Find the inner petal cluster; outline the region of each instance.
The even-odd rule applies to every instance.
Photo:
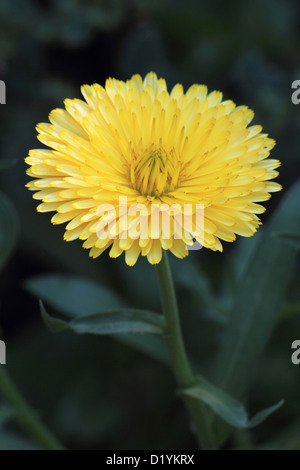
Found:
[[[142,195],[146,196],[159,197],[171,191],[175,190],[178,179],[178,172],[177,170],[180,166],[179,160],[174,167],[174,161],[163,148],[157,148],[153,146],[140,155],[135,155],[134,153],[130,169],[130,180],[133,187]]]

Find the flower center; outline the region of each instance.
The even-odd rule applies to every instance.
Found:
[[[174,155],[170,154],[170,155],[162,148],[158,148],[152,147],[151,149],[147,149],[143,154],[138,156],[134,155],[131,167],[131,181],[134,188],[144,195],[158,197],[175,189],[177,183],[179,172],[179,162],[175,162]]]

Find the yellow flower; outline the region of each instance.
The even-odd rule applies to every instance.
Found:
[[[97,84],[82,87],[82,93],[86,101],[75,99],[65,99],[65,109],[54,109],[49,116],[50,124],[42,123],[37,126],[39,140],[51,149],[31,150],[26,161],[30,166],[28,174],[35,179],[28,184],[30,190],[35,191],[34,198],[44,201],[36,209],[41,212],[56,211],[51,223],[58,224],[68,222],[64,238],[68,241],[78,239],[84,240],[83,246],[90,249],[90,255],[95,258],[110,246],[110,257],[118,257],[124,251],[127,264],[134,265],[139,255],[146,256],[152,265],[160,262],[163,248],[181,259],[188,254],[187,246],[197,240],[207,248],[222,251],[221,240],[233,242],[237,234],[248,237],[253,235],[261,223],[257,215],[265,211],[257,202],[269,200],[270,192],[281,190],[280,184],[269,182],[279,174],[275,170],[280,164],[279,160],[267,159],[276,142],[262,132],[262,127],[257,125],[248,127],[254,116],[253,111],[244,106],[237,107],[232,101],[222,101],[222,94],[217,91],[208,94],[206,85],[192,85],[185,94],[179,83],[168,93],[165,79],[158,79],[154,73],[148,73],[144,80],[137,74],[126,82],[108,78],[104,88]],[[190,205],[190,226],[183,230],[183,223],[176,222],[175,211],[167,208],[175,206],[183,209],[184,205]],[[171,228],[166,236],[162,215],[164,211],[170,216]],[[135,231],[136,235],[131,235],[128,227],[135,228],[146,223],[148,233]],[[137,208],[137,204],[144,207],[139,214],[127,211],[125,223],[124,206]],[[204,208],[202,223],[196,220],[196,209],[198,205]],[[159,216],[150,218],[158,207]]]

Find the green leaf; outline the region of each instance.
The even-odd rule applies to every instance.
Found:
[[[0,450],[40,450],[40,448],[33,444],[31,442],[24,438],[12,433],[4,431],[0,431]]]
[[[40,306],[41,314],[45,324],[49,330],[53,333],[57,333],[71,329],[68,323],[68,322],[52,317],[48,314],[41,300],[40,302]]]
[[[202,377],[201,377],[197,385],[191,388],[184,390],[183,394],[196,398],[207,405],[218,415],[229,424],[238,428],[245,428],[248,421],[248,417],[243,405],[238,401],[230,396],[220,389],[219,389]]]
[[[173,269],[175,282],[183,286],[196,296],[200,300],[200,304],[204,315],[208,318],[223,326],[227,323],[226,308],[216,296],[213,291],[209,281],[204,272],[190,259],[187,263],[183,263],[180,269],[174,270]]]
[[[93,314],[102,311],[117,309],[125,306],[123,301],[118,297],[118,295],[106,286],[103,286],[92,280],[76,276],[54,274],[50,275],[45,275],[32,278],[26,281],[24,285],[27,290],[37,297],[48,303],[60,312],[70,317],[74,317]]]
[[[7,422],[8,422],[16,416],[17,412],[14,408],[8,405],[4,404],[0,407],[0,430],[4,427]]]
[[[272,439],[272,443],[281,450],[300,450],[300,422],[296,415],[291,423],[284,426],[281,426],[277,432],[275,431],[271,437],[270,435],[270,439]],[[267,445],[270,445],[270,442],[267,442]]]
[[[297,183],[286,195],[281,204],[261,234],[261,237],[240,277],[228,327],[225,331],[222,344],[215,368],[214,382],[222,388],[236,396],[241,396],[246,390],[252,378],[253,370],[259,359],[277,321],[279,312],[292,274],[296,251],[293,247],[285,243],[279,238],[272,237],[271,234],[285,227],[287,232],[296,232],[300,230],[300,213],[299,209],[300,189],[300,183]]]
[[[161,336],[155,335],[138,335],[129,333],[127,334],[117,335],[113,335],[114,338],[132,348],[144,354],[149,357],[169,366],[170,364],[170,359],[168,350],[165,342]]]
[[[281,401],[274,405],[263,410],[255,415],[250,421],[248,426],[249,428],[253,428],[259,425],[263,422],[272,414],[282,407],[285,402],[286,401],[282,400]]]
[[[91,280],[75,276],[54,274],[41,276],[29,279],[25,283],[25,288],[34,295],[46,302],[52,307],[71,318],[93,313],[98,312],[100,308],[107,310],[111,310],[121,307],[126,307],[125,302],[109,289]],[[112,338],[142,353],[165,364],[169,364],[169,358],[167,348],[161,336],[155,335],[138,335],[130,333],[112,334]],[[57,322],[54,328],[60,328],[65,329],[65,325]],[[48,319],[45,315],[43,320],[47,323]],[[50,325],[48,324],[49,329],[51,329]]]
[[[163,334],[164,330],[164,321],[162,316],[148,311],[129,309],[124,309],[114,310],[86,316],[78,317],[68,322],[51,317],[46,311],[41,302],[41,313],[47,327],[53,332],[60,332],[68,329],[78,334],[85,334],[106,335],[128,333],[142,333]]]
[[[246,269],[258,246],[263,235],[264,230],[259,230],[253,237],[249,238],[239,237],[235,243],[233,251],[229,253],[229,255],[225,261],[222,271],[221,290],[221,294],[225,299],[227,307],[227,323],[232,312],[232,308],[237,290],[239,286],[240,279],[244,276]]]
[[[262,423],[267,417],[278,409],[283,403],[283,401],[274,406],[260,412],[250,420],[248,419],[248,415],[243,405],[237,400],[219,388],[210,383],[207,379],[201,376],[202,377],[198,377],[197,385],[191,388],[182,391],[181,393],[197,399],[208,406],[220,417],[226,422],[232,426],[241,429],[245,429],[254,427]]]
[[[290,233],[276,232],[272,234],[275,237],[279,237],[284,241],[288,243],[292,246],[299,250],[300,248],[300,233]]]
[[[0,269],[2,269],[14,248],[17,240],[19,226],[18,221],[18,217],[14,207],[8,198],[2,193],[0,193]]]
[[[294,302],[296,303],[288,303],[285,305],[283,307],[280,312],[279,320],[289,320],[297,316],[299,316],[300,312],[300,303],[298,302]]]

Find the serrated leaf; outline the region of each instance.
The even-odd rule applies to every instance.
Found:
[[[76,318],[68,322],[49,316],[41,302],[41,313],[47,327],[53,332],[58,332],[70,330],[78,334],[83,334],[106,335],[128,333],[142,333],[163,334],[164,330],[164,320],[162,316],[158,314],[142,310],[124,309],[114,310]]]
[[[2,269],[14,248],[17,238],[19,225],[18,222],[18,217],[16,211],[14,207],[8,198],[2,193],[0,193],[0,269]]]
[[[242,403],[211,383],[206,378],[202,377],[198,377],[197,385],[191,388],[182,391],[181,394],[193,397],[210,407],[214,412],[226,422],[232,426],[241,429],[253,428],[262,423],[266,418],[279,409],[282,405],[283,401],[256,414],[253,418],[249,420],[248,415]]]

